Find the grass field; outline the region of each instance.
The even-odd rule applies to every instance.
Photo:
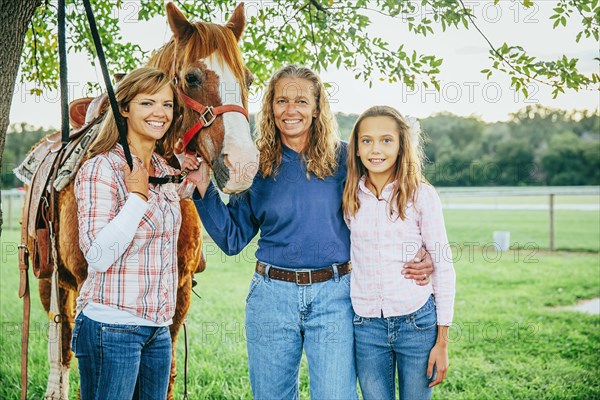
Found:
[[[457,296],[455,310],[455,324],[451,331],[450,370],[446,382],[434,391],[434,399],[600,399],[600,377],[597,372],[600,343],[599,317],[554,309],[560,305],[572,305],[578,300],[600,296],[600,262],[598,253],[549,252],[527,249],[498,253],[484,247],[464,247],[455,252],[457,279]],[[194,298],[188,318],[190,355],[188,387],[191,399],[251,399],[251,392],[247,372],[243,317],[246,293],[253,267],[251,252],[239,257],[227,257],[215,250],[214,244],[207,243],[208,270],[199,275],[197,290],[202,298]],[[0,351],[3,361],[0,365],[0,399],[17,399],[19,391],[21,300],[17,298],[18,275],[17,260],[13,248],[18,238],[16,231],[4,231],[2,237],[2,266],[0,270]],[[32,325],[30,333],[30,399],[42,399],[47,377],[46,318],[35,295],[32,299]],[[450,236],[467,237],[478,224],[474,217],[447,215]],[[179,363],[179,376],[176,389],[180,399],[183,388],[183,335],[178,343]],[[306,362],[302,363],[301,398],[308,399]],[[71,398],[76,398],[77,372],[71,374]],[[588,225],[576,225],[581,235],[593,235]],[[36,293],[37,283],[34,279],[32,291]],[[515,216],[516,223],[527,216]],[[560,235],[559,242],[568,240]]]

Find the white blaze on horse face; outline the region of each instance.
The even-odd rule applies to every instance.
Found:
[[[229,169],[229,180],[223,189],[224,193],[238,193],[249,188],[258,169],[258,151],[252,140],[249,123],[244,115],[238,112],[228,112],[222,115],[224,127],[224,137],[222,153],[225,157],[225,163]],[[231,104],[243,107],[242,96],[242,86],[246,82],[238,82],[229,66],[214,54],[204,60],[207,67],[219,76],[219,92],[222,104]]]

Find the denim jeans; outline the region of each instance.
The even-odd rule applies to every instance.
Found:
[[[336,269],[334,278],[328,281],[302,286],[293,283],[276,280],[255,273],[252,279],[246,305],[246,333],[250,380],[255,400],[298,399],[299,370],[303,348],[308,362],[311,399],[350,400],[357,399],[354,353],[353,313],[350,297],[350,274],[339,277]]]
[[[435,344],[437,336],[437,321],[435,303],[432,295],[423,307],[411,314],[402,316],[383,318],[366,318],[354,315],[356,361],[359,383],[365,400],[395,400],[395,377],[397,368],[399,393],[402,400],[413,400],[430,399],[432,394],[432,388],[427,387],[432,379],[427,379],[427,369],[430,351]]]
[[[82,312],[76,318],[72,339],[72,348],[78,360],[80,379],[80,388],[81,400],[130,399],[148,400],[165,399],[169,381],[171,361],[171,339],[168,327],[157,327],[100,323],[86,317]]]

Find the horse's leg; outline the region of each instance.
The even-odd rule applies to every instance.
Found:
[[[50,362],[50,369],[45,397],[47,399],[68,399],[69,379],[70,364],[72,356],[70,345],[73,324],[74,306],[74,292],[59,286],[59,308],[61,324],[61,337],[60,350],[62,358],[60,364]],[[51,279],[43,279],[39,281],[39,291],[43,306],[48,314],[50,309]],[[57,337],[48,337],[48,346],[56,346]]]
[[[200,220],[192,200],[183,200],[180,202],[182,217],[182,225],[180,229],[177,248],[178,272],[178,286],[175,315],[170,329],[172,340],[172,362],[169,386],[167,399],[171,400],[173,397],[174,382],[177,375],[176,364],[176,345],[178,334],[182,325],[185,321],[191,303],[192,281],[193,276],[201,262],[201,250],[202,246],[201,227]]]
[[[172,361],[169,385],[167,400],[172,400],[173,398],[174,382],[177,375],[176,362],[176,345],[178,336],[181,326],[184,322],[191,303],[191,276],[188,276],[186,280],[178,287],[177,298],[177,305],[176,310],[170,330],[172,341]]]

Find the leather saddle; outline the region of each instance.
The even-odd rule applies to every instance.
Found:
[[[60,131],[47,136],[34,147],[27,159],[31,163],[32,174],[23,209],[21,232],[21,242],[19,246],[19,263],[21,274],[26,273],[29,266],[29,259],[31,255],[33,273],[38,278],[49,278],[52,273],[52,265],[50,261],[50,237],[51,231],[56,231],[57,226],[53,226],[57,209],[56,200],[57,194],[53,184],[56,176],[62,165],[77,147],[85,133],[101,121],[102,117],[108,106],[108,99],[105,93],[95,98],[89,98],[77,99],[70,103],[69,112],[71,127],[69,138],[67,143],[63,146]],[[23,280],[18,294],[22,296],[25,290]],[[85,152],[93,140],[87,140]]]

